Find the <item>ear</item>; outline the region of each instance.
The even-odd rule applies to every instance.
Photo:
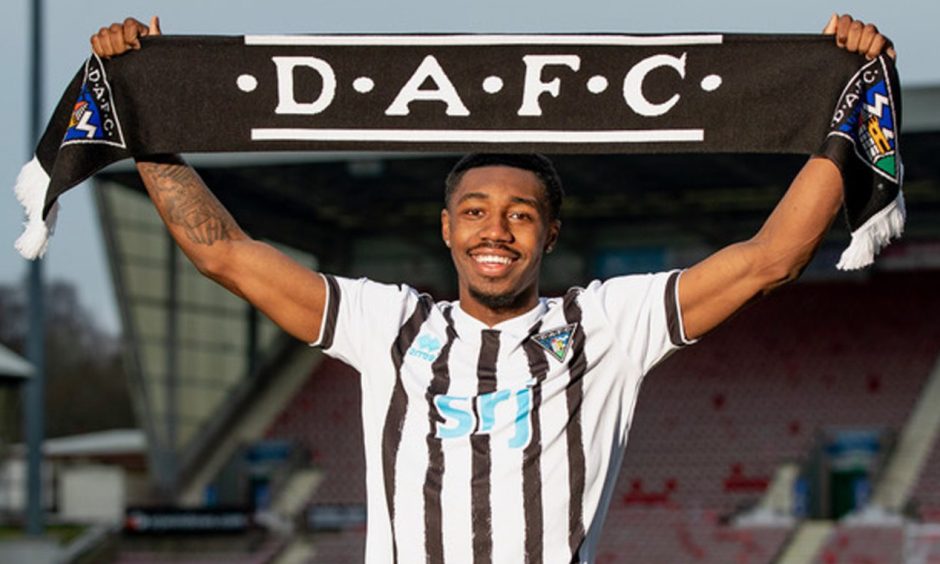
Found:
[[[561,220],[554,220],[548,227],[548,232],[546,237],[544,249],[546,253],[551,252],[554,248],[558,240],[560,234],[561,224]]]
[[[441,230],[442,238],[445,244],[449,249],[451,245],[450,240],[449,214],[446,208],[441,211]]]

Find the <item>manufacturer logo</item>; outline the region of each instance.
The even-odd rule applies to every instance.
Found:
[[[62,145],[77,143],[100,143],[125,148],[125,142],[113,101],[112,93],[101,60],[94,55],[86,61],[84,81],[78,98],[74,105],[69,124],[63,140]]]
[[[560,362],[564,362],[572,343],[574,333],[577,327],[577,323],[573,323],[565,326],[540,333],[530,338],[551,354],[551,356]]]
[[[429,362],[433,362],[439,354],[441,343],[437,338],[429,335],[420,335],[417,339],[414,345],[409,348],[407,354]]]
[[[832,130],[829,134],[843,137],[852,143],[858,156],[876,173],[895,183],[899,183],[900,167],[897,152],[895,105],[891,92],[888,73],[882,58],[878,58],[864,66],[851,79],[841,97],[832,121]]]

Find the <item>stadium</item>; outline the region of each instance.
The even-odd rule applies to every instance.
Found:
[[[904,240],[889,248],[873,270],[842,274],[831,267],[847,233],[837,228],[801,281],[756,304],[693,347],[674,355],[647,377],[642,390],[625,459],[606,524],[599,562],[856,562],[930,562],[939,559],[936,522],[940,511],[937,396],[940,392],[940,302],[936,299],[938,172],[931,158],[938,134],[926,130],[905,136],[909,207],[916,209]],[[112,551],[115,562],[206,560],[258,562],[297,557],[313,562],[358,562],[363,558],[365,498],[357,373],[282,335],[250,308],[202,278],[170,243],[133,172],[99,175],[96,192],[127,335],[134,401],[146,435],[149,486],[127,500],[134,510],[155,520],[166,511],[243,511],[247,517],[238,544],[187,531],[184,525],[166,531],[138,529],[132,520],[99,550]],[[208,163],[199,170],[246,228],[320,270],[408,282],[437,296],[452,297],[454,282],[435,228],[442,199],[438,187],[454,156],[354,155],[304,162]],[[581,280],[687,265],[722,243],[740,239],[755,229],[803,158],[569,156],[556,159],[567,188],[564,236],[545,270],[545,285],[558,292]],[[636,178],[624,188],[613,179]]]
[[[903,155],[908,221],[904,237],[887,248],[869,269],[847,272],[833,268],[850,234],[838,221],[800,280],[758,301],[694,345],[671,356],[645,376],[596,560],[600,563],[940,563],[940,235],[940,115],[940,87],[905,89]],[[125,164],[93,178],[94,197],[122,322],[126,382],[140,428],[46,442],[50,516],[83,526],[82,534],[56,558],[77,563],[352,563],[364,560],[366,501],[360,390],[357,371],[286,335],[252,307],[201,276],[168,236],[135,170]],[[255,154],[195,156],[190,161],[245,231],[321,272],[408,284],[441,300],[456,299],[456,275],[439,233],[444,178],[459,155],[418,153]],[[566,188],[561,239],[542,269],[542,293],[553,296],[594,279],[687,267],[725,245],[753,235],[806,159],[799,155],[560,155],[553,157]],[[0,394],[30,377],[20,361],[3,358]],[[11,498],[0,498],[3,513],[23,506]]]

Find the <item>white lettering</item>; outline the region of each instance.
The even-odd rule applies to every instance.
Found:
[[[517,112],[519,116],[542,116],[542,111],[538,100],[543,93],[547,93],[554,97],[559,97],[561,80],[557,77],[548,82],[542,82],[542,71],[545,66],[552,65],[566,66],[576,72],[580,69],[580,57],[576,55],[526,55],[522,58],[526,66],[526,71],[524,81],[522,105]]]
[[[331,66],[324,60],[314,57],[288,57],[271,57],[277,68],[277,78],[278,104],[275,110],[275,114],[315,115],[325,110],[333,102],[336,86],[335,75]],[[298,102],[295,97],[294,86],[294,72],[297,67],[305,67],[313,70],[319,74],[322,81],[322,89],[318,97],[311,102]]]
[[[430,101],[443,101],[446,105],[446,114],[450,116],[469,116],[470,112],[463,103],[456,89],[434,56],[427,55],[408,81],[402,88],[390,106],[386,109],[385,114],[391,116],[406,116],[410,113],[409,104],[415,100]],[[435,89],[423,90],[419,88],[427,79],[431,79],[436,85]]]
[[[650,102],[644,95],[642,89],[644,81],[648,73],[657,68],[665,66],[672,68],[678,73],[681,78],[685,78],[685,72],[686,52],[679,58],[670,55],[662,54],[649,57],[636,64],[627,74],[624,80],[623,91],[624,98],[629,107],[639,114],[648,117],[653,117],[662,115],[669,111],[680,99],[679,94],[675,94],[665,102],[657,104]]]

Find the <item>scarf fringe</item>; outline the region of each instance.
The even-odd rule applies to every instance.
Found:
[[[36,157],[23,166],[17,178],[14,190],[18,200],[24,208],[27,220],[24,224],[24,231],[14,244],[15,248],[24,258],[32,260],[42,257],[45,253],[50,239],[54,231],[59,206],[57,202],[52,206],[44,221],[42,214],[50,178]]]
[[[849,246],[842,254],[836,268],[842,270],[855,270],[863,268],[873,263],[875,257],[892,239],[900,237],[903,232],[906,216],[906,212],[903,192],[899,191],[894,201],[873,216],[860,227],[852,233],[852,238]]]

